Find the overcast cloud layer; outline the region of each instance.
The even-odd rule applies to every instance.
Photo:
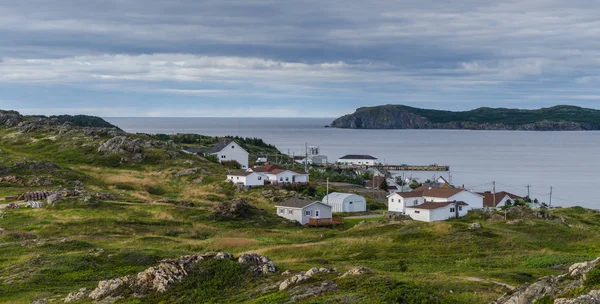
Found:
[[[246,1],[70,0],[0,1],[0,108],[38,114],[83,113],[105,116],[307,116],[332,117],[350,112],[361,106],[392,103],[431,108],[462,110],[483,106],[533,108],[565,103],[600,109],[600,2],[583,0],[559,1],[522,0],[518,1],[461,0],[457,1],[312,1]]]

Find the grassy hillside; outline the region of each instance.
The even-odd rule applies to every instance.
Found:
[[[303,228],[277,216],[271,198],[263,195],[264,188],[239,193],[232,185],[224,183],[226,168],[195,156],[178,153],[178,144],[148,136],[91,131],[87,128],[70,128],[62,132],[52,127],[25,132],[16,127],[0,127],[0,177],[12,175],[22,178],[24,184],[0,183],[0,197],[33,190],[80,189],[83,195],[63,199],[54,205],[39,209],[0,209],[0,303],[25,303],[44,298],[60,303],[66,295],[83,287],[93,289],[102,280],[133,274],[157,264],[159,260],[210,251],[226,251],[236,254],[257,253],[270,257],[282,270],[305,271],[312,267],[338,268],[340,272],[359,265],[371,268],[374,274],[339,279],[333,274],[326,274],[303,283],[301,287],[331,281],[337,283],[337,290],[298,300],[297,303],[486,303],[509,291],[501,284],[518,285],[546,275],[560,273],[572,262],[588,260],[600,255],[600,216],[594,211],[578,208],[560,209],[550,212],[557,217],[553,221],[511,213],[508,218],[521,220],[507,223],[500,215],[473,213],[462,219],[439,223],[420,222],[347,219],[344,226],[333,229]],[[121,299],[117,303],[178,303],[201,302],[226,303],[283,303],[292,300],[294,290],[282,291],[265,288],[281,280],[281,275],[253,276],[235,262],[220,261],[204,263],[184,281],[175,285],[165,293],[140,299],[132,297]],[[235,198],[245,200],[258,209],[244,219],[226,219],[210,216],[215,205]],[[144,141],[135,151],[127,147],[117,147],[116,153],[98,152],[99,146],[119,136]],[[27,185],[39,175],[53,182],[44,186]],[[483,229],[469,231],[468,226],[477,220],[483,224]]]

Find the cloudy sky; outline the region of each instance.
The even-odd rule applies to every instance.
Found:
[[[332,117],[350,112],[361,106],[393,103],[431,108],[461,110],[484,106],[534,108],[563,103],[600,109],[600,2],[589,0],[522,0],[512,1],[468,0],[446,1],[421,0],[415,1],[271,0],[173,0],[0,0],[0,108],[15,109],[28,114],[83,113],[104,116],[170,116]]]

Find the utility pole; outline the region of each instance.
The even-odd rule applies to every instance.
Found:
[[[528,184],[526,187],[527,189],[527,195],[530,199],[530,191],[531,185]]]
[[[327,178],[326,181],[326,186],[327,184],[326,189],[327,189],[326,192],[326,204],[329,205],[328,197],[329,193],[329,178]]]
[[[493,181],[493,204],[495,208],[496,202],[496,183],[497,182]]]
[[[553,188],[551,185],[550,190],[550,195],[549,204],[549,208],[553,207],[552,206],[552,198]]]
[[[375,199],[375,176],[373,176],[372,181],[372,198]]]
[[[305,172],[308,172],[308,144],[309,143],[305,142]]]

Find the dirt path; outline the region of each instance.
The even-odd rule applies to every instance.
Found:
[[[515,290],[517,287],[504,283],[492,280],[475,277],[471,277],[467,276],[468,277],[458,277],[464,279],[471,281],[487,283],[492,283],[509,289],[510,290]]]

